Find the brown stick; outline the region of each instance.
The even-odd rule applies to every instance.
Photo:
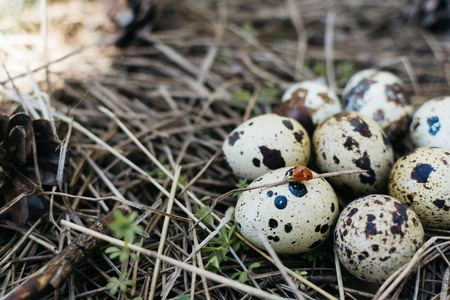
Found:
[[[83,262],[96,248],[103,244],[102,240],[93,237],[89,235],[81,234],[76,240],[64,248],[61,252],[35,273],[28,278],[28,279],[5,296],[4,300],[36,299],[48,292],[50,292],[51,288],[56,289],[62,284],[79,263]],[[107,225],[114,220],[113,212],[111,212],[91,226],[90,229],[108,235],[111,233]],[[131,208],[122,206],[116,209],[119,210],[125,215],[130,214]]]

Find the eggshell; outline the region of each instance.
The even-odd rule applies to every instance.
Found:
[[[338,216],[338,201],[333,189],[326,180],[320,178],[307,181],[295,182],[272,187],[252,190],[243,192],[236,205],[235,214],[235,219],[238,229],[244,237],[257,247],[265,249],[255,230],[254,226],[261,230],[274,250],[280,254],[293,254],[306,252],[319,246],[328,236]],[[282,180],[293,167],[286,167],[267,173],[252,182],[249,186],[257,186]]]
[[[408,131],[413,111],[413,107],[410,103],[409,98],[403,87],[403,82],[395,75],[391,73],[372,69],[368,69],[357,73],[351,78],[345,87],[342,97],[344,102],[344,109],[358,112],[365,116],[376,120],[386,133],[390,139],[397,140],[403,137]]]
[[[417,214],[425,227],[437,227],[446,229],[450,229],[450,150],[438,148],[421,147],[397,160],[393,167],[389,180],[389,194],[401,200],[409,205]]]
[[[359,279],[374,283],[381,283],[400,267],[409,262],[417,250],[423,245],[424,233],[423,227],[414,211],[398,199],[386,195],[376,194],[365,196],[353,201],[344,208],[337,221],[334,235],[335,247],[338,257],[347,270]]]
[[[331,117],[317,127],[313,136],[313,143],[316,163],[322,172],[329,172],[360,169],[369,170],[366,173],[336,176],[328,179],[331,184],[350,195],[357,196],[374,193],[383,193],[387,192],[387,183],[390,171],[394,161],[393,150],[386,135],[380,127],[375,121],[356,112],[344,111]]]
[[[277,114],[293,118],[300,122],[308,132],[311,135],[316,126],[332,115],[342,111],[342,105],[336,93],[320,82],[312,81],[303,81],[290,86],[285,92],[282,98],[282,102],[278,108]]]
[[[229,134],[222,147],[225,161],[236,176],[252,180],[271,170],[293,165],[305,165],[309,162],[311,144],[310,139],[303,126],[293,119],[272,114],[265,114],[250,119],[240,125]]]
[[[417,147],[438,147],[450,149],[450,96],[444,96],[431,99],[422,104],[415,113],[410,128],[410,134],[413,144]]]

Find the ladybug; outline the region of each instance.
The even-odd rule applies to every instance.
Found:
[[[296,166],[292,171],[292,172],[291,176],[295,179],[305,181],[310,180],[313,178],[313,174],[311,170],[308,168],[304,166]]]

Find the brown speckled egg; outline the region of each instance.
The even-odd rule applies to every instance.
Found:
[[[431,99],[422,104],[415,113],[410,128],[410,134],[413,144],[417,147],[437,147],[450,149],[450,96],[444,96]]]
[[[319,168],[323,172],[330,172],[359,169],[368,170],[366,173],[336,176],[328,179],[332,186],[354,196],[360,196],[365,194],[378,193],[386,193],[389,174],[394,161],[393,151],[388,138],[380,127],[375,121],[356,112],[344,111],[331,117],[318,126],[313,135],[313,144],[316,162]]]
[[[225,161],[235,175],[242,178],[246,178],[252,180],[264,174],[269,171],[288,166],[295,165],[306,165],[310,159],[311,144],[309,136],[303,126],[293,119],[273,114],[265,114],[250,119],[240,125],[229,134],[222,147]]]
[[[381,71],[373,69],[368,69],[356,73],[348,82],[343,92],[342,98],[344,102],[344,109],[358,112],[365,116],[376,120],[387,134],[391,140],[397,140],[404,136],[408,131],[413,109],[408,96],[403,87],[403,83],[399,77],[389,72]]]
[[[425,227],[436,227],[450,229],[450,150],[435,148],[421,147],[416,149],[412,152],[398,159],[393,168],[389,180],[389,194],[401,200],[409,205],[417,214]]]
[[[400,267],[409,262],[417,250],[422,246],[424,238],[424,231],[421,223],[414,211],[401,201],[393,197],[379,194],[375,194],[359,198],[347,205],[341,213],[337,222],[334,235],[335,247],[339,259],[348,271],[361,280],[374,283],[381,283]]]
[[[283,95],[281,104],[279,105],[277,113],[281,115],[293,118],[300,122],[305,128],[311,136],[316,126],[332,115],[338,113],[342,110],[341,102],[336,94],[324,84],[314,81],[304,81],[292,85],[287,89]]]
[[[292,182],[277,186],[246,191],[242,193],[236,205],[235,212],[235,219],[238,229],[244,237],[257,247],[265,249],[253,226],[259,228],[275,251],[280,254],[294,254],[306,252],[319,246],[328,236],[338,216],[338,202],[335,192],[326,180],[320,178],[307,181]],[[267,173],[252,182],[249,186],[256,186],[279,181],[283,179],[293,167],[286,167]]]

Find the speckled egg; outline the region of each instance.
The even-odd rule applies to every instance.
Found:
[[[338,202],[334,190],[326,180],[320,178],[307,181],[300,181],[267,188],[262,188],[243,192],[236,205],[235,214],[235,219],[238,229],[244,237],[257,247],[265,249],[256,232],[254,226],[261,230],[274,250],[280,254],[294,254],[306,252],[319,246],[328,236],[338,216]],[[280,181],[292,171],[294,167],[286,167],[267,173],[252,182],[249,186],[255,186]]]
[[[225,161],[235,175],[242,178],[246,178],[252,180],[260,176],[269,171],[288,166],[295,165],[306,165],[310,159],[311,144],[309,136],[303,126],[293,119],[273,114],[265,114],[250,119],[240,125],[229,134],[222,147]]]
[[[408,96],[403,87],[403,83],[400,78],[390,72],[380,71],[373,69],[368,69],[356,73],[348,82],[343,92],[342,98],[344,102],[344,109],[358,112],[365,116],[376,120],[387,134],[391,140],[397,140],[404,136],[408,131],[413,109]]]
[[[417,214],[425,227],[437,227],[446,229],[450,229],[450,150],[439,148],[420,147],[415,149],[414,151],[398,159],[393,168],[389,180],[389,194],[401,200],[409,205]]]
[[[329,182],[335,187],[350,195],[357,196],[374,193],[383,193],[387,192],[387,183],[390,171],[394,161],[394,156],[392,148],[388,138],[379,125],[375,121],[356,112],[344,111],[331,117],[317,127],[313,136],[313,144],[316,162],[319,168],[323,172],[330,172],[359,169],[368,170],[366,173],[347,175],[343,175],[329,178]]]
[[[400,267],[409,262],[417,250],[422,246],[424,238],[423,226],[414,211],[404,203],[393,197],[379,194],[375,194],[359,198],[347,205],[341,213],[337,222],[334,235],[335,247],[339,259],[348,271],[361,280],[374,283],[381,283]]]
[[[444,96],[431,99],[422,104],[415,113],[410,128],[410,134],[413,144],[417,147],[438,147],[450,149],[450,96]]]
[[[314,81],[304,81],[290,86],[285,92],[282,98],[282,103],[279,105],[277,113],[281,115],[293,118],[300,122],[311,136],[316,126],[332,115],[342,111],[341,103],[337,95],[324,84]]]

